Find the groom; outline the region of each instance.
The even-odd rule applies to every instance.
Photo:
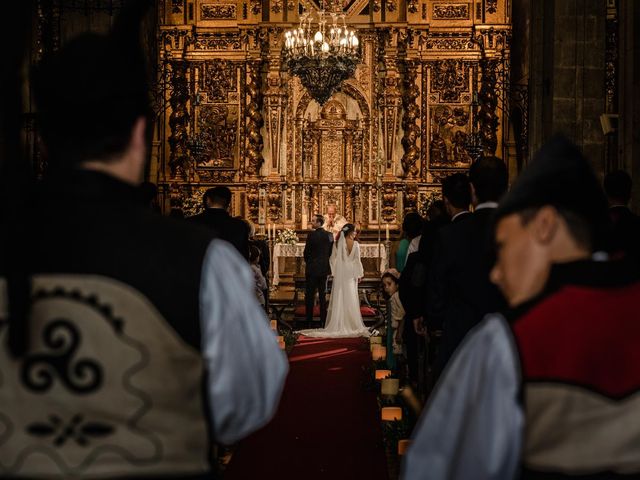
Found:
[[[326,290],[327,278],[330,272],[329,259],[333,242],[333,238],[332,234],[323,229],[324,219],[323,215],[315,215],[312,224],[314,231],[308,234],[304,252],[304,258],[306,266],[305,270],[306,274],[305,282],[306,286],[305,294],[306,314],[306,319],[308,324],[312,323],[315,292],[317,289],[319,297],[321,326],[324,328],[327,314]]]

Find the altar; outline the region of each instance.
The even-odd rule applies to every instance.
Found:
[[[280,280],[280,268],[279,259],[282,257],[303,257],[305,243],[297,243],[294,245],[275,243],[273,250],[272,260],[273,268],[273,277],[272,284],[278,287]],[[360,248],[361,258],[379,258],[379,273],[382,274],[388,267],[388,255],[387,246],[383,243],[360,243]]]

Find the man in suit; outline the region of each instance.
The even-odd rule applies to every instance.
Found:
[[[442,181],[442,191],[443,199],[446,211],[450,217],[452,222],[456,222],[463,219],[465,215],[469,214],[469,206],[471,202],[471,190],[468,175],[461,173],[456,173],[449,176]]]
[[[315,295],[316,290],[318,291],[319,299],[321,324],[324,328],[327,314],[326,290],[327,278],[330,272],[329,259],[333,242],[333,236],[323,228],[324,218],[322,215],[315,215],[312,224],[314,229],[307,237],[304,252],[306,283],[305,297],[306,311],[306,319],[309,324],[312,321]]]
[[[244,258],[249,259],[249,228],[244,221],[231,217],[228,211],[231,201],[231,192],[229,188],[222,186],[218,186],[213,188],[208,189],[203,196],[203,201],[205,208],[203,212],[193,217],[192,220],[198,223],[206,225],[214,229],[217,233],[218,237],[231,243],[240,253]]]
[[[438,233],[429,280],[427,300],[427,329],[442,326],[443,332],[442,342],[436,365],[436,373],[440,372],[469,330],[481,321],[485,314],[498,310],[502,305],[501,296],[497,289],[489,280],[489,273],[491,266],[490,243],[491,216],[498,201],[507,190],[508,176],[506,166],[500,158],[486,156],[472,165],[469,172],[470,194],[475,209],[474,214],[454,215],[451,224],[441,229]],[[443,182],[443,193],[446,203],[452,205],[451,199],[448,199]]]
[[[609,215],[612,222],[612,226],[609,251],[614,257],[623,256],[638,266],[640,257],[640,218],[629,210],[628,205],[631,198],[632,180],[627,172],[620,170],[608,173],[604,180],[604,187],[609,205]]]

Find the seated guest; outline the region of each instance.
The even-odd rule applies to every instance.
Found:
[[[83,33],[42,63],[34,80],[40,135],[52,167],[35,196],[34,207],[26,212],[23,231],[15,231],[28,254],[19,259],[7,256],[7,234],[0,237],[0,478],[211,479],[217,466],[211,460],[212,442],[233,443],[264,425],[275,411],[288,367],[253,293],[253,275],[245,262],[229,244],[217,239],[209,228],[156,215],[139,202],[138,184],[142,178],[147,157],[146,128],[152,128],[144,58],[138,45],[139,25],[149,1],[128,2],[109,36]]]
[[[245,259],[249,260],[249,228],[243,220],[231,217],[228,211],[231,203],[232,194],[228,187],[218,186],[207,190],[203,196],[203,201],[205,209],[203,212],[190,218],[195,222],[209,227],[214,230],[218,237],[231,243],[240,253]]]
[[[614,257],[624,256],[636,266],[640,266],[640,217],[631,212],[628,206],[631,199],[632,180],[627,172],[619,170],[607,174],[604,180],[604,188],[609,204],[609,213],[612,223],[612,228],[609,249],[610,254]]]
[[[637,275],[622,263],[595,261],[591,258],[608,226],[607,202],[588,162],[574,144],[556,137],[540,150],[496,210],[495,246],[497,258],[490,279],[500,287],[511,308],[507,316],[490,314],[472,331],[450,362],[434,392],[419,423],[404,466],[403,479],[622,478],[637,478],[640,474],[640,422],[638,348],[640,341],[640,314],[637,309],[640,287]]]

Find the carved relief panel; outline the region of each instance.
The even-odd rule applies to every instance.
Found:
[[[472,87],[474,76],[474,67],[472,62],[454,59],[429,61],[425,66],[426,72],[424,90],[427,94],[428,104],[428,122],[427,129],[429,141],[428,147],[429,169],[447,168],[468,168],[471,161],[466,149],[468,137],[472,130]]]
[[[240,76],[241,70],[240,66],[236,63],[222,59],[206,61],[198,67],[194,67],[194,91],[197,99],[195,103],[196,129],[194,133],[201,143],[199,154],[196,159],[196,170],[219,169],[235,169],[239,163],[240,153],[239,134],[241,130]]]

